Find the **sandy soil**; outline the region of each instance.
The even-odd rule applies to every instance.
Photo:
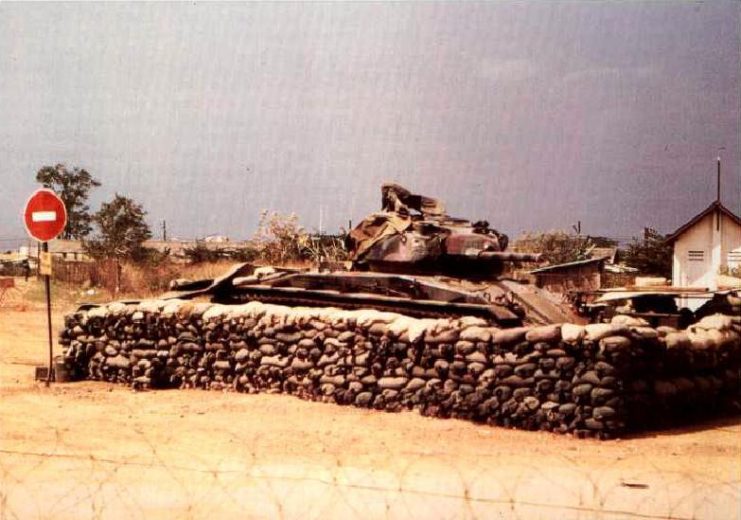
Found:
[[[740,518],[741,420],[726,420],[614,441],[590,441],[549,434],[516,431],[422,417],[414,413],[389,414],[303,401],[287,396],[191,391],[154,391],[135,393],[124,387],[91,382],[45,385],[33,382],[33,366],[47,361],[45,314],[41,306],[16,302],[0,307],[0,519],[9,518],[411,518]],[[54,309],[55,329],[61,327],[62,309]]]

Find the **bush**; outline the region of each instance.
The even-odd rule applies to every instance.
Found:
[[[626,264],[639,270],[641,274],[660,276],[669,279],[672,275],[672,265],[673,249],[672,245],[666,242],[666,237],[655,230],[650,228],[645,228],[643,239],[634,238],[625,252],[624,259]]]
[[[741,278],[741,266],[731,267],[727,266],[721,266],[720,271],[719,269],[719,274],[739,278]]]
[[[587,259],[595,246],[589,236],[573,235],[560,230],[542,233],[526,233],[514,241],[513,247],[515,251],[527,253],[538,253],[542,255],[541,259],[552,265]]]
[[[158,266],[170,261],[169,251],[160,251],[154,248],[142,247],[141,247],[134,250],[131,255],[131,261],[136,264],[147,266]]]
[[[211,249],[198,241],[193,248],[185,248],[183,252],[189,263],[197,264],[207,262],[215,262],[221,258],[221,255],[219,251]]]
[[[159,295],[169,290],[169,282],[176,278],[180,277],[179,271],[179,267],[173,264],[167,262],[158,265],[127,263],[122,266],[121,270],[120,289],[120,293],[132,295],[136,297],[145,297]]]
[[[282,215],[276,212],[262,211],[260,217],[258,228],[250,243],[255,252],[258,259],[271,264],[284,264],[290,262],[304,261],[309,259],[308,251],[306,247],[309,241],[309,236],[305,229],[298,224],[298,219],[295,214],[287,215]]]
[[[349,259],[349,254],[345,246],[344,236],[340,235],[320,235],[310,235],[305,246],[306,251],[306,255],[313,263],[328,262],[341,262]]]

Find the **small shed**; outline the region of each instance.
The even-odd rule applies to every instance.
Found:
[[[627,266],[621,263],[621,252],[617,246],[611,247],[596,247],[591,250],[589,254],[590,258],[597,259],[601,258],[605,259],[604,268],[601,274],[600,288],[611,287],[623,287],[635,284],[636,276],[639,273],[637,269]]]
[[[588,259],[543,267],[530,272],[536,278],[536,286],[555,293],[566,294],[572,291],[591,291],[599,289],[602,283],[602,276],[606,258],[590,258]]]

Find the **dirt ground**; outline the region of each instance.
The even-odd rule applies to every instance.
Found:
[[[0,518],[336,518],[741,518],[741,420],[725,420],[614,441],[581,440],[552,434],[516,431],[422,417],[415,413],[390,414],[304,401],[288,396],[174,390],[135,392],[120,386],[90,382],[54,384],[49,388],[33,381],[33,366],[47,362],[45,311],[38,302],[27,303],[18,294],[0,306]],[[54,310],[54,328],[58,330],[68,303]]]

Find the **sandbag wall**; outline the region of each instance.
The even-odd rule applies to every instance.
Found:
[[[450,417],[526,429],[536,429],[607,438],[676,418],[685,419],[696,413],[721,412],[738,405],[741,350],[741,319],[716,314],[684,332],[665,327],[651,328],[639,320],[618,316],[612,323],[582,326],[568,324],[531,328],[495,329],[476,318],[450,319],[416,319],[392,313],[309,308],[292,308],[253,302],[236,306],[157,299],[136,304],[113,303],[68,315],[60,338],[69,370],[78,378],[125,383],[138,388],[196,388],[292,394],[302,398],[391,411],[415,409],[428,416]]]

